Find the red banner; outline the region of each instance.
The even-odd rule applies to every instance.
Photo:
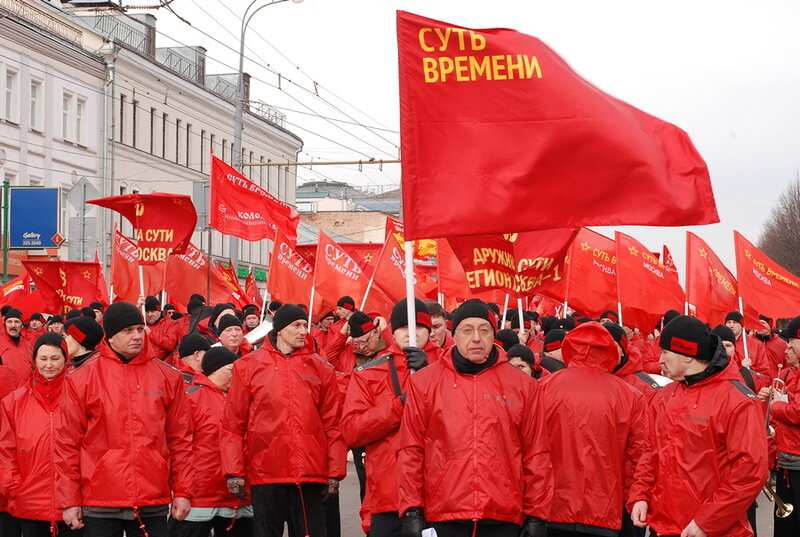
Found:
[[[79,309],[103,298],[106,290],[100,291],[99,285],[102,268],[98,263],[52,260],[48,261],[23,261],[23,264],[42,295],[45,308],[49,311],[58,311],[65,307],[69,309]]]
[[[262,304],[263,300],[259,289],[257,283],[254,272],[253,267],[250,267],[245,283],[245,288],[244,288],[247,298],[260,308]]]
[[[736,279],[706,242],[696,235],[687,231],[686,240],[686,271],[687,276],[686,297],[689,304],[689,312],[700,320],[714,326],[722,322],[729,311],[738,311],[738,292]]]
[[[324,233],[320,231],[314,274],[315,299],[313,315],[320,315],[333,308],[340,297],[347,295],[352,297],[356,304],[360,304],[367,282],[362,268],[343,248]]]
[[[168,258],[166,271],[169,276],[165,282],[165,288],[171,302],[186,305],[193,293],[207,294],[208,304],[231,303],[240,307],[246,304],[242,296],[233,296],[231,287],[226,279],[216,267],[210,266],[206,255],[198,248],[194,244],[190,243],[185,254],[172,255]]]
[[[463,267],[446,239],[437,239],[437,275],[439,287],[439,292],[445,295],[446,299],[455,299],[458,301],[462,301],[468,298],[471,294],[470,290]]]
[[[617,275],[618,295],[622,305],[622,322],[627,326],[639,328],[643,333],[648,334],[653,330],[668,309],[684,310],[685,295],[674,275],[642,244],[626,234],[616,232]]]
[[[416,265],[426,265],[431,266],[436,263],[437,251],[437,244],[435,240],[429,239],[424,239],[413,241],[414,253],[414,261]],[[386,225],[386,236],[393,235],[403,250],[405,249],[405,235],[403,222],[387,216]]]
[[[242,175],[229,165],[212,155],[210,210],[210,225],[225,234],[252,241],[274,238],[276,230],[280,230],[286,239],[294,244],[297,240],[297,228],[300,220],[297,211]]]
[[[400,11],[397,16],[401,123],[403,208],[407,239],[416,239],[548,229],[556,222],[563,227],[635,224],[665,226],[705,224],[719,221],[706,165],[685,132],[606,94],[572,71],[563,59],[536,38],[506,29],[474,30]],[[533,200],[547,200],[531,211]]]
[[[800,314],[800,278],[792,274],[770,258],[737,232],[734,232],[734,240],[739,291],[746,307],[752,307],[759,312],[773,318],[790,318]]]
[[[382,248],[383,244],[379,243],[338,243],[339,247],[341,248],[351,257],[356,261],[363,271],[365,278],[369,279],[374,272],[378,257]],[[317,252],[318,248],[318,244],[295,245],[295,250],[303,256],[310,264],[315,265]]]
[[[189,196],[163,193],[152,193],[150,194],[135,194],[107,197],[89,201],[87,202],[116,211],[125,217],[133,225],[139,254],[138,261],[141,265],[152,265],[166,260],[169,255],[186,252],[197,222],[197,214]]]
[[[297,303],[309,304],[313,280],[313,266],[299,253],[293,248],[291,243],[278,232],[274,241],[271,255],[270,268],[267,284],[267,289],[272,300],[278,300],[284,303]],[[321,314],[326,312],[317,312]]]
[[[140,295],[138,271],[138,259],[139,251],[135,243],[115,229],[114,234],[114,243],[112,252],[111,277],[114,294],[120,300],[136,303]],[[164,288],[166,261],[155,264],[143,266],[144,296],[150,295],[154,296]]]

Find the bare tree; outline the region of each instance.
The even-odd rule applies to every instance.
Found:
[[[799,173],[781,194],[777,202],[764,226],[759,239],[759,248],[775,261],[795,275],[800,276],[800,175]]]

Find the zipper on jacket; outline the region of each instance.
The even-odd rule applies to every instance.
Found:
[[[478,473],[477,454],[478,450],[477,441],[478,436],[477,429],[477,416],[478,412],[477,405],[477,375],[472,375],[473,397],[472,396],[473,416],[473,450],[473,507],[477,516],[478,495],[477,492],[477,480]],[[477,517],[475,520],[475,528],[477,528]]]
[[[49,420],[50,438],[49,440],[51,457],[50,458],[51,473],[52,477],[51,481],[52,493],[51,491],[52,507],[51,513],[56,511],[55,505],[56,491],[55,481],[56,479],[56,472],[55,463],[53,458],[55,453],[54,438],[54,427],[53,423],[54,419],[53,411],[49,411]],[[51,534],[52,532],[52,526],[53,522],[51,520]],[[56,533],[57,531],[57,525],[56,527]]]
[[[134,512],[138,514],[138,508],[136,505],[138,497],[138,491],[136,474],[137,470],[135,462],[135,447],[133,431],[133,411],[130,390],[130,380],[127,367],[127,364],[122,364],[126,383],[126,392],[128,404],[128,417],[129,427],[130,447],[132,460],[131,460],[133,484],[133,501],[132,501]],[[147,537],[146,531],[144,536]]]

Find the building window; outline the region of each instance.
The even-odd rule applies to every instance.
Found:
[[[175,142],[175,162],[177,163],[179,162],[180,148],[180,141],[181,137],[180,136],[181,126],[182,120],[176,119]]]
[[[214,134],[211,134],[209,143],[210,151],[213,155],[213,153],[215,149],[215,140],[216,138]]]
[[[18,91],[17,87],[18,83],[18,74],[7,69],[5,79],[5,89],[4,94],[5,98],[4,107],[4,119],[10,122],[18,123],[18,116],[17,112],[18,108]]]
[[[126,97],[125,95],[120,95],[119,118],[119,134],[118,141],[123,144],[124,141],[124,117]]]
[[[221,160],[226,161],[225,158],[227,146],[227,142],[224,138],[222,141]]]
[[[156,109],[151,107],[150,112],[149,138],[149,150],[150,154],[154,154],[155,127]]]
[[[162,115],[162,121],[161,156],[162,158],[166,158],[167,134],[168,115],[164,112]]]
[[[264,172],[265,166],[263,165],[265,162],[265,157],[261,156],[259,161],[261,165],[258,169],[259,180],[259,184],[263,189],[264,185]]]
[[[86,110],[86,101],[84,100],[78,99],[76,103],[76,114],[75,119],[76,131],[75,135],[76,139],[75,141],[80,145],[86,145],[86,116],[85,118]]]
[[[32,81],[30,89],[30,128],[33,130],[42,131],[41,122],[42,83],[38,81]]]
[[[43,184],[43,178],[34,176],[29,176],[29,182],[30,186],[42,186]]]
[[[134,100],[132,102],[132,119],[131,117],[132,125],[132,145],[135,149],[137,146],[138,139],[137,134],[137,117],[138,101]]]
[[[191,129],[192,125],[187,123],[186,128],[185,146],[186,162],[186,167],[191,167]]]
[[[62,127],[61,131],[63,141],[68,141],[70,138],[70,121],[72,102],[72,96],[65,93],[62,99]]]
[[[204,172],[204,165],[206,157],[205,144],[206,131],[201,129],[200,138],[200,169],[201,173]]]

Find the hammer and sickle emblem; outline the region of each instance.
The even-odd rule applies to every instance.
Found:
[[[67,284],[67,280],[65,272],[63,269],[59,268],[59,274],[63,289],[64,288],[66,288]]]
[[[515,243],[518,238],[518,233],[514,233],[512,234],[503,234],[504,238],[510,242]]]
[[[136,203],[135,206],[135,214],[138,218],[138,216],[142,216],[144,213],[144,207],[143,203]]]

